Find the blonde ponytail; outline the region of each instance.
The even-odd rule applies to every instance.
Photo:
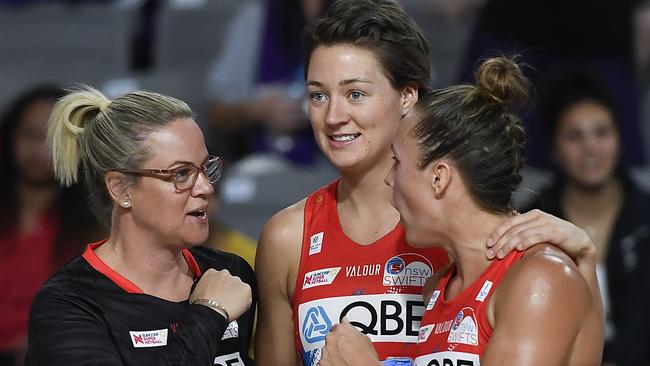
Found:
[[[88,201],[93,212],[101,221],[108,221],[114,203],[106,189],[104,178],[108,172],[119,169],[128,170],[138,169],[151,153],[147,141],[151,133],[164,128],[171,122],[179,118],[193,118],[192,111],[186,103],[171,97],[151,92],[139,91],[128,93],[111,101],[99,91],[87,86],[82,86],[58,101],[53,110],[48,127],[48,144],[52,152],[55,176],[63,185],[70,185],[80,180],[79,174],[83,171],[83,178],[88,196]],[[136,176],[127,176],[125,184],[135,184]]]
[[[47,137],[48,143],[52,153],[54,174],[61,184],[68,186],[78,181],[79,164],[85,159],[81,155],[80,143],[86,124],[96,117],[99,112],[107,110],[110,100],[97,90],[84,86],[60,99],[55,105],[50,118]]]

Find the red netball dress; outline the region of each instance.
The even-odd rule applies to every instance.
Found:
[[[404,228],[399,224],[382,238],[369,245],[361,245],[351,240],[343,233],[337,211],[337,194],[338,180],[310,194],[305,203],[303,240],[300,264],[295,290],[292,298],[296,347],[305,365],[316,365],[320,359],[320,351],[325,342],[325,338],[331,327],[345,317],[371,339],[381,359],[392,357],[414,357],[420,322],[425,309],[422,300],[422,287],[430,275],[448,262],[447,253],[441,249],[418,249],[409,247],[404,240]]]
[[[450,301],[446,299],[445,290],[450,279],[455,273],[454,265],[445,276],[441,278],[428,303],[422,320],[416,349],[417,353],[415,360],[416,366],[440,366],[444,365],[473,366],[480,366],[480,359],[487,348],[488,341],[492,333],[492,329],[487,320],[487,308],[488,300],[495,290],[511,265],[523,256],[524,252],[513,251],[501,260],[494,260],[477,280]]]

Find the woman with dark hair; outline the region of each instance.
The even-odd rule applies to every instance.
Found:
[[[50,155],[45,144],[46,124],[53,106],[57,99],[63,95],[63,90],[53,86],[39,86],[26,91],[9,106],[0,126],[0,170],[4,178],[0,180],[0,284],[4,294],[0,303],[0,364],[21,364],[26,349],[28,312],[32,299],[40,287],[51,274],[68,260],[81,252],[84,244],[100,237],[103,232],[90,213],[77,185],[61,189],[54,179]]]
[[[341,172],[341,178],[318,190],[305,199],[279,212],[270,219],[263,231],[258,246],[256,270],[260,285],[260,312],[256,344],[258,363],[262,365],[318,364],[326,336],[333,325],[345,318],[371,337],[382,360],[390,365],[413,356],[424,306],[421,295],[422,287],[429,276],[448,262],[447,253],[438,248],[412,248],[407,245],[399,214],[391,204],[393,191],[382,182],[392,164],[390,144],[403,120],[420,98],[429,93],[429,46],[415,23],[396,2],[388,0],[338,0],[325,16],[307,30],[305,38],[305,77],[307,88],[309,116],[316,141],[326,157]],[[495,253],[501,258],[515,246],[525,247],[547,241],[564,245],[589,245],[582,231],[538,213],[531,213],[506,223],[495,232],[493,253],[485,252],[486,259]]]
[[[600,363],[602,347],[602,324],[595,272],[584,278],[574,262],[563,252],[552,246],[540,245],[524,251],[513,251],[500,261],[487,261],[485,243],[493,232],[513,215],[513,192],[521,181],[520,170],[523,166],[525,135],[522,123],[515,111],[528,96],[528,82],[517,64],[506,57],[484,60],[477,73],[475,85],[460,85],[438,90],[420,99],[414,110],[399,126],[398,134],[393,143],[394,165],[385,182],[393,188],[394,203],[404,223],[408,243],[416,248],[443,247],[452,259],[451,263],[430,278],[424,288],[426,311],[422,318],[414,360],[416,366],[447,365],[596,365]],[[328,337],[320,365],[380,365],[370,343],[348,323],[336,327]]]
[[[604,360],[615,365],[631,365],[646,364],[650,362],[650,350],[646,345],[650,343],[650,338],[643,330],[650,326],[650,317],[645,313],[649,303],[650,274],[646,269],[650,261],[650,195],[639,187],[619,162],[621,147],[617,109],[607,91],[595,76],[582,72],[572,72],[557,75],[549,80],[541,95],[551,153],[556,169],[556,179],[550,186],[544,188],[528,207],[542,209],[572,222],[586,231],[595,243],[604,310],[606,318]]]

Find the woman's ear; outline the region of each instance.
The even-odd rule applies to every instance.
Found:
[[[449,186],[451,182],[452,178],[451,166],[448,162],[443,160],[439,160],[431,164],[431,184],[434,191],[435,197],[441,197]]]
[[[126,183],[124,174],[118,172],[110,171],[105,176],[105,182],[108,192],[112,199],[115,204],[124,208],[130,208],[131,206],[130,190],[128,185]]]
[[[418,100],[418,89],[416,85],[409,85],[402,89],[401,94],[401,114],[403,118],[413,109]]]

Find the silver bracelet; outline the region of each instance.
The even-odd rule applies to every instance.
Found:
[[[223,305],[211,299],[197,299],[191,304],[196,304],[206,306],[214,310],[226,318],[227,321],[230,322],[230,317],[228,312]]]

